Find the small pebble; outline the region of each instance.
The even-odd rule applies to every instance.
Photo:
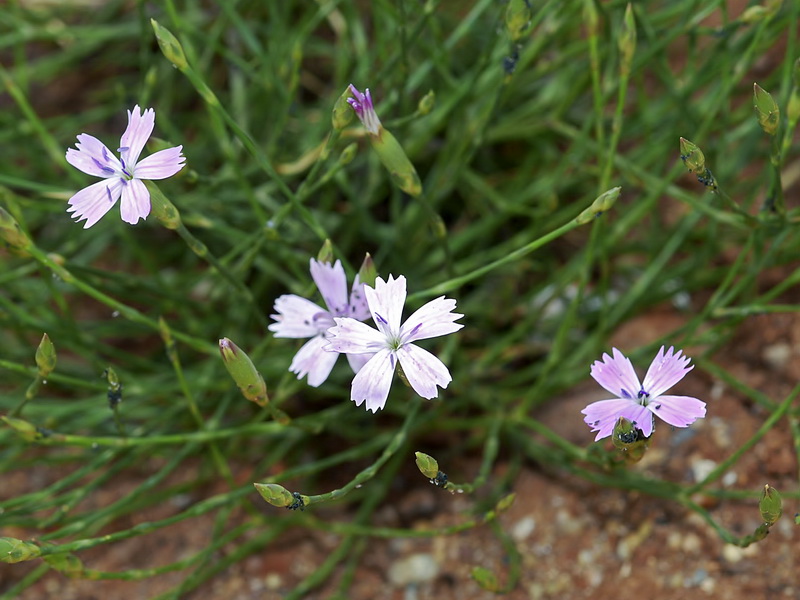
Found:
[[[410,584],[430,582],[436,578],[439,572],[439,565],[431,554],[423,553],[419,553],[403,558],[395,562],[390,566],[388,575],[391,583],[397,587],[404,587]]]

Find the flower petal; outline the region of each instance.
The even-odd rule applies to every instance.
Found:
[[[407,380],[413,389],[422,397],[428,399],[436,398],[438,394],[437,385],[444,389],[452,380],[449,370],[440,359],[431,353],[413,344],[407,344],[397,350],[397,355]]]
[[[360,276],[356,274],[350,293],[349,312],[347,316],[363,321],[370,317],[370,311],[367,302],[364,290],[365,285],[360,280]]]
[[[274,337],[285,338],[305,338],[315,336],[326,330],[330,325],[328,313],[316,304],[304,298],[293,294],[280,296],[274,303],[274,309],[278,314],[270,315],[276,322],[269,325],[268,329],[274,333]]]
[[[443,296],[427,303],[411,315],[403,324],[400,334],[403,342],[412,342],[416,340],[432,338],[452,333],[462,328],[463,324],[453,323],[464,315],[452,312],[456,306],[456,301]]]
[[[377,330],[361,322],[351,318],[334,318],[336,325],[327,330],[327,334],[329,343],[328,350],[350,354],[365,354],[374,353],[387,348],[387,342],[385,336]]]
[[[337,260],[334,264],[319,262],[312,258],[310,262],[310,269],[311,275],[327,306],[332,316],[339,317],[349,316],[346,277],[341,261]]]
[[[103,143],[93,136],[86,134],[77,135],[78,142],[76,145],[77,149],[69,148],[66,153],[66,159],[68,163],[85,173],[99,177],[108,178],[122,173],[119,161]]]
[[[136,179],[127,181],[121,180],[123,184],[121,195],[120,212],[122,220],[131,224],[136,224],[140,218],[145,219],[149,215],[151,206],[150,201],[150,193],[142,182]]]
[[[323,347],[328,344],[323,335],[316,335],[303,345],[295,355],[289,368],[289,372],[296,373],[299,380],[308,374],[308,384],[313,387],[319,387],[328,377],[338,357],[338,353],[325,351]]]
[[[182,154],[182,146],[177,146],[156,152],[137,163],[133,174],[135,178],[150,180],[158,180],[170,177],[180,171],[185,165],[185,158]]]
[[[372,358],[373,354],[346,354],[347,359],[350,366],[354,373],[358,373],[368,361]]]
[[[91,227],[101,219],[114,205],[120,196],[122,185],[120,179],[104,180],[91,185],[77,192],[69,199],[67,211],[78,221],[85,219],[84,229]]]
[[[643,389],[653,398],[661,395],[681,380],[694,366],[687,366],[691,361],[690,357],[682,356],[681,350],[673,354],[674,348],[670,347],[665,354],[665,349],[663,345],[647,370],[643,385]]]
[[[393,336],[399,333],[402,315],[402,310],[406,297],[406,278],[400,275],[396,280],[391,274],[386,282],[381,277],[376,278],[374,289],[365,285],[365,293],[368,305],[374,321],[380,330],[387,336]]]
[[[686,427],[699,418],[705,417],[706,413],[706,404],[697,398],[682,396],[661,396],[651,402],[646,406],[652,413],[671,425],[678,427]]]
[[[392,351],[385,349],[377,353],[361,368],[352,381],[351,392],[351,399],[359,406],[366,401],[366,409],[375,412],[384,407],[389,393],[395,368],[395,357]]]
[[[581,411],[585,416],[584,420],[593,430],[598,432],[595,441],[599,440],[612,435],[614,426],[619,417],[623,417],[635,424],[637,428],[641,429],[645,436],[651,436],[653,429],[653,419],[646,407],[628,399],[619,398],[599,401],[590,404]]]
[[[125,168],[130,169],[134,169],[142,150],[153,131],[155,119],[155,114],[152,108],[146,109],[142,114],[137,104],[132,110],[128,111],[128,124],[126,129],[121,138],[119,151]]]
[[[602,361],[596,361],[591,367],[591,376],[604,388],[612,394],[620,398],[635,398],[641,389],[640,383],[632,366],[631,361],[618,350],[612,348],[613,358],[607,354],[603,354]]]

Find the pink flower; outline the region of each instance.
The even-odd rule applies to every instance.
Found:
[[[435,356],[411,342],[441,336],[460,330],[464,326],[453,322],[464,315],[451,312],[456,308],[456,301],[442,297],[430,301],[415,312],[401,325],[402,310],[406,297],[406,279],[402,275],[395,279],[390,275],[387,281],[377,278],[374,289],[368,286],[364,288],[368,305],[377,329],[349,318],[335,318],[336,326],[329,330],[330,341],[329,350],[351,354],[373,355],[354,378],[351,387],[351,399],[359,406],[366,401],[366,409],[374,412],[383,408],[388,397],[395,368],[398,361],[409,384],[422,398],[431,399],[437,397],[437,386],[445,388],[452,379],[446,366]]]
[[[688,357],[682,356],[681,349],[675,353],[672,346],[666,352],[663,345],[648,369],[643,384],[640,383],[630,361],[616,348],[612,349],[613,357],[603,353],[602,361],[596,361],[591,368],[591,376],[616,398],[592,403],[581,411],[585,416],[584,420],[597,434],[595,441],[610,436],[618,418],[623,417],[631,421],[648,438],[654,430],[653,414],[675,427],[686,427],[706,414],[706,404],[698,399],[684,396],[662,395],[677,383],[693,368]]]
[[[348,98],[347,102],[351,105],[360,121],[371,136],[377,136],[380,132],[382,125],[374,109],[373,102],[368,87],[363,94],[350,83],[349,89],[355,98]]]
[[[311,275],[327,306],[327,311],[309,300],[293,294],[280,296],[275,302],[274,309],[278,314],[270,315],[276,322],[269,326],[269,330],[274,332],[275,337],[292,338],[311,338],[295,355],[289,368],[290,372],[296,373],[299,379],[308,375],[308,384],[316,388],[327,379],[338,357],[338,353],[325,351],[324,347],[328,344],[328,329],[334,325],[334,317],[351,317],[360,321],[370,317],[364,294],[364,286],[356,276],[348,299],[346,275],[339,259],[333,265],[310,259]],[[347,358],[355,373],[368,361],[369,356],[347,354]]]
[[[91,227],[121,198],[120,213],[123,221],[133,225],[150,214],[150,193],[140,180],[158,180],[172,176],[183,168],[185,159],[181,154],[182,146],[173,147],[159,151],[140,161],[139,157],[154,128],[155,114],[153,109],[146,109],[142,115],[138,104],[128,114],[128,125],[121,138],[118,159],[99,139],[87,134],[78,135],[77,149],[69,148],[66,153],[66,160],[73,166],[87,174],[104,179],[79,191],[70,198],[68,211],[78,221],[85,219],[84,229]]]

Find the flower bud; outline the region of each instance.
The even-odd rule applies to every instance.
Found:
[[[610,189],[596,198],[591,205],[576,217],[576,223],[581,225],[588,223],[592,220],[610,209],[619,197],[622,188],[618,186]]]
[[[494,509],[497,514],[501,513],[509,509],[513,504],[516,498],[516,493],[510,493],[498,501]]]
[[[344,166],[350,163],[356,156],[358,147],[356,143],[352,143],[347,145],[341,153],[338,160],[340,166]]]
[[[515,42],[521,38],[530,26],[532,15],[530,0],[510,0],[507,6],[505,14],[505,25],[511,41]]]
[[[779,519],[782,513],[782,500],[781,496],[777,490],[766,484],[759,500],[759,510],[764,523],[771,526]]]
[[[45,332],[37,348],[35,355],[35,360],[38,368],[39,374],[42,378],[47,377],[55,368],[57,359],[55,349],[53,343]]]
[[[47,554],[42,557],[45,562],[53,569],[71,578],[77,578],[81,576],[85,568],[82,562],[78,557],[71,553],[55,553],[51,554]]]
[[[760,127],[769,135],[774,136],[777,132],[779,124],[780,111],[777,104],[771,95],[757,84],[754,84],[754,107]]]
[[[636,31],[636,26],[632,6],[629,2],[624,15],[622,29],[618,42],[618,46],[621,57],[620,63],[622,72],[629,73],[636,47],[637,38]]]
[[[332,243],[330,239],[326,239],[323,244],[317,256],[317,261],[321,263],[325,263],[332,264],[334,261],[334,253]]]
[[[392,180],[401,190],[412,196],[417,197],[422,193],[422,185],[415,168],[405,153],[402,147],[394,136],[386,128],[381,128],[381,133],[377,136],[370,136],[371,143],[379,158],[389,173]]]
[[[374,262],[369,253],[366,254],[358,273],[360,283],[373,287],[375,284],[375,280],[377,276],[377,271]]]
[[[10,537],[0,537],[0,562],[12,564],[29,560],[41,556],[41,548],[35,544]]]
[[[336,100],[332,113],[332,125],[335,130],[340,131],[350,124],[354,115],[353,110],[347,100],[351,97],[351,91],[349,86]]]
[[[28,442],[33,442],[39,439],[41,435],[36,426],[29,422],[14,417],[0,416],[0,420],[13,429],[19,434],[22,439]]]
[[[22,230],[17,222],[7,211],[0,207],[0,238],[14,250],[24,250],[32,246],[32,242]]]
[[[269,401],[265,381],[245,352],[239,348],[227,338],[222,338],[219,342],[220,351],[226,368],[246,399],[254,402],[260,406],[266,406]]]
[[[149,180],[144,180],[145,185],[150,193],[151,205],[151,213],[166,229],[175,230],[179,228],[181,224],[181,218],[178,210],[164,195],[155,183]]]
[[[432,457],[421,452],[415,452],[416,461],[415,461],[418,468],[423,475],[429,479],[435,479],[439,471],[439,466],[437,461]]]
[[[254,486],[265,501],[274,506],[281,507],[287,507],[294,503],[295,499],[292,494],[282,486],[270,483],[268,484],[254,483]]]
[[[104,371],[103,376],[106,380],[108,384],[107,397],[110,409],[115,410],[123,398],[123,385],[120,381],[118,376],[113,368],[109,367]]]
[[[151,24],[155,33],[159,47],[166,58],[177,68],[182,71],[188,67],[188,63],[184,52],[180,43],[174,35],[167,29],[159,24],[156,20],[151,18]]]
[[[482,566],[476,566],[471,569],[470,574],[471,576],[479,586],[485,590],[492,592],[498,592],[500,588],[499,582],[497,577],[493,572]]]
[[[623,417],[619,417],[614,427],[612,434],[612,444],[620,451],[625,453],[625,460],[630,463],[635,463],[642,459],[649,445],[649,439],[643,435],[642,431],[636,427],[635,423]]]
[[[706,169],[704,155],[700,148],[690,141],[680,137],[680,146],[681,158],[688,170],[692,173],[704,173]]]
[[[435,105],[435,92],[431,90],[419,101],[417,110],[420,115],[426,115],[430,113],[433,109]]]

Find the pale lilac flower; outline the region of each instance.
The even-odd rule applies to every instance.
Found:
[[[348,297],[346,276],[341,262],[337,260],[334,264],[319,262],[312,258],[310,262],[311,275],[327,306],[327,311],[309,300],[293,294],[280,296],[275,302],[274,309],[278,314],[270,315],[276,322],[267,327],[276,337],[291,338],[311,338],[295,355],[289,369],[300,379],[308,374],[308,384],[316,388],[327,379],[338,357],[338,353],[325,351],[324,347],[328,344],[327,332],[334,324],[334,317],[351,317],[358,320],[366,320],[370,315],[364,295],[364,285],[357,274]],[[347,354],[347,359],[355,373],[369,360],[369,356]]]
[[[369,133],[376,137],[380,132],[382,125],[374,109],[370,91],[367,87],[363,95],[354,85],[350,84],[349,89],[355,98],[348,98],[347,102],[352,106],[357,116]]]
[[[406,279],[402,275],[395,279],[390,275],[387,281],[377,278],[374,289],[365,285],[365,293],[370,312],[378,329],[348,318],[335,318],[336,326],[329,329],[330,343],[328,349],[351,354],[374,354],[354,378],[351,387],[351,399],[359,406],[366,401],[366,409],[374,412],[383,408],[388,396],[396,364],[399,361],[406,379],[413,389],[423,398],[430,399],[437,397],[437,386],[445,388],[452,379],[446,366],[436,356],[412,343],[417,340],[447,335],[460,329],[464,326],[453,322],[464,315],[451,312],[456,308],[456,301],[442,296],[429,302],[416,311],[401,325],[402,310],[406,297]]]
[[[104,179],[79,191],[70,198],[68,211],[78,221],[86,218],[85,228],[89,228],[108,212],[121,196],[120,211],[122,220],[133,225],[150,214],[150,194],[141,180],[159,180],[172,176],[183,168],[185,159],[181,154],[182,146],[173,147],[159,151],[140,161],[139,157],[154,128],[155,112],[151,107],[142,113],[137,105],[128,114],[128,125],[121,138],[118,159],[99,139],[87,134],[77,135],[77,149],[69,148],[66,153],[66,160],[73,166],[87,174]]]
[[[654,430],[653,414],[675,427],[686,427],[706,414],[706,404],[694,397],[662,395],[670,388],[680,381],[694,366],[688,366],[690,359],[672,347],[666,350],[663,345],[648,369],[643,384],[640,383],[630,361],[616,348],[612,349],[613,357],[603,353],[602,361],[595,361],[591,368],[591,376],[616,398],[594,402],[581,411],[585,416],[584,420],[597,434],[595,441],[610,436],[618,418],[623,417],[632,422],[646,436],[650,436]]]

